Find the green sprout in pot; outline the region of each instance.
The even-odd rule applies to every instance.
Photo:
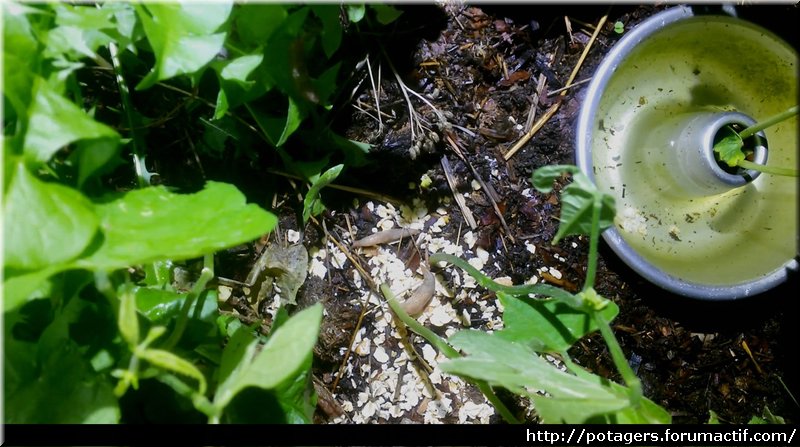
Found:
[[[720,166],[727,172],[736,174],[740,169],[751,169],[770,174],[797,177],[798,170],[794,168],[770,166],[753,162],[751,158],[754,153],[753,147],[756,133],[790,118],[798,114],[798,106],[793,106],[785,111],[743,129],[738,125],[729,125],[719,131],[714,146],[715,157]]]

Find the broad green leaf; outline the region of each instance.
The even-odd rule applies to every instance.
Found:
[[[234,331],[223,351],[220,366],[218,370],[216,379],[219,383],[217,391],[218,396],[225,394],[226,390],[232,386],[234,382],[242,372],[250,366],[255,355],[258,344],[258,340],[251,330],[244,329]],[[215,397],[215,401],[219,400]]]
[[[504,328],[496,334],[510,341],[528,344],[535,350],[541,352],[564,352],[583,336],[598,329],[590,316],[563,303],[555,300],[539,300],[510,295],[498,291],[497,295],[504,308],[503,316]],[[610,303],[601,312],[607,321],[611,321],[618,313],[619,309],[614,303]]]
[[[258,82],[248,79],[253,71],[260,65],[263,59],[263,54],[248,55],[218,64],[218,70],[220,81],[220,85],[214,119],[219,119],[231,108],[243,103],[254,99],[266,92],[269,86],[265,86],[263,82]]]
[[[170,319],[179,313],[181,306],[187,295],[186,293],[179,293],[169,290],[165,290],[157,288],[141,287],[136,290],[136,307],[138,311],[154,324],[166,325]]]
[[[53,275],[70,267],[65,264],[59,264],[46,267],[40,270],[18,274],[12,274],[6,269],[3,285],[3,306],[5,313],[18,307],[35,295],[46,296],[46,294],[40,294],[39,291],[48,287],[47,279]]]
[[[288,98],[288,109],[286,115],[269,115],[249,104],[245,104],[248,110],[256,121],[259,127],[272,145],[276,147],[282,146],[286,141],[297,129],[305,116],[303,112],[298,106],[297,102],[290,96]]]
[[[36,64],[39,51],[39,44],[31,28],[27,15],[40,12],[22,3],[10,2],[2,2],[3,37],[4,41],[3,52],[3,61],[4,65],[3,78],[3,95],[7,98],[19,117],[25,116],[30,103],[34,79],[31,69]]]
[[[561,212],[559,229],[552,243],[555,244],[563,238],[570,235],[589,235],[592,227],[592,215],[594,207],[599,203],[600,209],[599,230],[601,231],[613,225],[613,221],[615,214],[615,201],[612,196],[601,193],[583,173],[574,173],[572,182],[561,191]]]
[[[203,4],[187,3],[150,3],[134,6],[156,57],[156,62],[150,73],[136,86],[136,90],[145,90],[157,82],[183,74],[193,74],[212,61],[222,48],[226,34],[216,32],[227,20],[232,8],[232,1]]]
[[[192,194],[179,194],[171,193],[161,186],[132,191],[113,201],[96,205],[96,210],[104,236],[101,246],[89,256],[76,261],[76,266],[91,269],[111,269],[163,259],[183,260],[252,240],[271,230],[277,222],[276,217],[253,204],[246,204],[245,198],[233,185],[209,181],[203,190]]]
[[[34,83],[34,94],[33,103],[29,111],[29,122],[24,144],[24,151],[27,159],[37,163],[45,163],[62,147],[79,140],[106,138],[114,142],[119,141],[119,136],[113,129],[94,120],[85,113],[76,105],[57,92],[41,78],[37,78]]]
[[[58,3],[53,6],[56,16],[56,24],[63,26],[72,26],[83,29],[97,29],[114,28],[111,11],[107,8],[98,8],[93,5],[83,4],[73,5],[62,3]]]
[[[119,331],[124,341],[132,348],[138,344],[140,335],[139,328],[139,324],[136,306],[136,295],[130,283],[124,283],[118,295],[120,300],[118,321]]]
[[[242,390],[250,386],[265,389],[272,389],[290,380],[306,368],[318,335],[322,316],[322,305],[316,304],[295,315],[273,333],[259,354],[245,367],[225,368],[231,371],[223,383],[218,387],[214,402],[215,407],[221,410]],[[240,347],[229,356],[232,360],[239,358],[246,359],[250,344],[245,348]],[[223,364],[226,364],[226,355],[223,353]]]
[[[552,243],[556,244],[563,238],[570,235],[582,234],[586,235],[590,234],[592,225],[592,214],[596,201],[600,204],[600,214],[599,227],[600,231],[613,225],[613,221],[615,213],[615,202],[613,197],[600,192],[592,182],[574,165],[553,165],[543,167],[536,170],[531,179],[536,189],[544,193],[550,193],[553,181],[564,173],[572,173],[574,181],[561,190],[561,212],[559,229]]]
[[[71,337],[76,333],[75,326],[83,321],[84,311],[93,306],[90,302],[79,298],[77,295],[86,279],[84,275],[78,275],[78,281],[71,283],[60,282],[59,287],[52,290],[54,301],[67,304],[53,306],[54,317],[41,334],[36,343],[21,343],[13,335],[5,340],[4,352],[5,364],[5,406],[6,422],[21,423],[117,423],[120,417],[118,404],[105,374],[95,372],[89,360],[84,357],[84,351]],[[14,334],[14,329],[21,320],[17,312],[6,313],[10,326],[6,330],[6,335]],[[33,306],[33,301],[23,309]]]
[[[322,23],[321,39],[322,47],[326,57],[331,58],[339,47],[342,39],[342,27],[340,17],[340,5],[328,4],[326,5],[315,5],[311,7],[315,15],[319,18]]]
[[[95,29],[89,29],[78,26],[61,25],[49,31],[47,36],[46,47],[43,53],[45,57],[52,58],[57,58],[64,56],[71,60],[79,60],[85,58],[95,58],[97,49],[102,46],[106,46],[114,40],[106,34]]]
[[[586,421],[597,415],[618,411],[630,405],[626,394],[560,370],[524,345],[506,340],[500,337],[479,331],[470,330],[457,332],[449,340],[453,346],[466,352],[468,357],[448,360],[441,364],[442,370],[474,379],[486,380],[491,385],[504,387],[516,393],[534,398],[535,402],[541,397],[535,391],[546,391],[553,406],[536,407],[544,423],[556,423],[564,421],[574,423]]]
[[[136,353],[140,358],[147,361],[153,365],[163,369],[177,373],[197,380],[198,384],[198,393],[202,395],[206,392],[207,385],[205,377],[199,369],[190,362],[168,351],[148,348],[148,349],[141,350]]]
[[[553,187],[553,182],[565,173],[575,174],[580,172],[579,167],[572,165],[546,165],[535,170],[531,180],[535,188],[542,193],[548,193],[552,191]]]
[[[8,392],[5,397],[5,423],[29,423],[48,424],[61,423],[84,424],[117,423],[120,417],[119,405],[104,374],[95,372],[89,362],[83,358],[79,349],[74,343],[68,340],[57,348],[49,351],[37,375],[29,377],[29,381],[19,388]]]
[[[45,183],[33,176],[21,162],[17,162],[9,188],[4,198],[4,247],[5,266],[22,270],[35,270],[66,262],[80,255],[87,247],[95,236],[98,226],[98,220],[88,200],[78,192],[70,188],[53,183]]]
[[[303,217],[303,223],[307,222],[311,215],[318,215],[318,214],[325,210],[324,204],[322,204],[320,196],[321,189],[333,182],[339,175],[345,165],[341,164],[333,167],[324,172],[318,179],[314,180],[308,192],[304,198]]]
[[[739,134],[729,128],[726,129],[730,132],[712,147],[714,151],[721,160],[731,167],[736,167],[739,163],[741,161],[745,159],[745,155],[742,151],[743,141]]]
[[[319,103],[327,106],[331,98],[340,87],[337,82],[337,78],[338,72],[341,66],[341,62],[337,62],[337,63],[325,70],[318,78],[311,81],[314,89],[319,98]]]
[[[401,11],[393,7],[393,6],[376,3],[373,3],[369,6],[374,9],[376,13],[376,18],[379,23],[383,25],[386,25],[396,20],[402,13]]]
[[[277,28],[281,25],[288,15],[285,6],[269,3],[271,4],[241,4],[237,6],[235,13],[236,32],[242,41],[250,46],[255,45],[265,45],[270,37]]]
[[[309,424],[313,423],[313,416],[316,406],[316,395],[313,388],[311,377],[311,370],[312,357],[308,356],[306,363],[301,369],[301,373],[282,384],[275,389],[275,395],[283,411],[283,418],[286,424]]]
[[[75,163],[78,167],[78,173],[77,184],[78,188],[83,188],[89,179],[109,172],[124,162],[119,156],[121,148],[118,141],[104,138],[103,139],[85,140],[78,143],[77,148],[70,157],[76,159]]]

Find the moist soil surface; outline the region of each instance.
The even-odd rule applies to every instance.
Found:
[[[348,138],[373,144],[367,167],[349,170],[335,183],[358,189],[353,192],[328,188],[322,196],[329,210],[303,229],[298,228],[296,192],[274,202],[274,211],[280,215],[280,231],[298,230],[306,248],[322,247],[332,238],[359,238],[371,233],[380,219],[374,207],[380,204],[422,203],[432,216],[447,216],[437,236],[457,243],[468,230],[474,235],[474,245],[491,255],[482,272],[493,278],[505,276],[518,285],[537,275],[540,281],[577,292],[583,285],[589,240],[571,235],[557,245],[550,245],[559,225],[559,191],[569,180],[563,177],[549,195],[533,190],[530,175],[539,166],[574,163],[575,123],[590,77],[607,52],[628,29],[665,7],[655,6],[561,5],[540,6],[449,5],[444,9],[431,5],[407,7],[392,36],[368,42],[373,73],[381,66],[382,78],[370,80],[362,70],[364,82],[340,117],[337,131]],[[675,423],[705,423],[714,411],[721,422],[744,423],[768,410],[796,424],[800,410],[792,395],[798,396],[796,278],[763,295],[740,301],[706,302],[675,296],[646,282],[624,264],[602,241],[595,290],[618,305],[621,313],[611,324],[627,358],[641,381],[645,396],[670,411]],[[341,378],[342,366],[358,355],[348,349],[356,331],[375,322],[375,313],[360,304],[352,258],[337,268],[330,267],[322,279],[311,274],[298,294],[298,309],[321,300],[327,311],[315,355],[315,384],[321,400],[315,419],[320,423],[354,421],[352,413],[361,393],[374,388],[379,377],[358,377],[358,369]],[[577,363],[602,376],[621,382],[602,338],[597,333],[581,339],[569,352]],[[230,277],[245,277],[259,244],[248,254],[218,259]],[[562,91],[600,19],[609,14],[575,77],[576,86]],[[559,104],[538,132],[511,157],[504,157],[534,123]],[[414,271],[426,255],[403,243],[395,254]],[[787,12],[751,8],[741,13],[766,26]],[[371,418],[376,422],[423,422],[413,408],[405,414]],[[267,311],[233,303],[245,319],[270,321]],[[523,410],[526,404],[510,395],[500,395],[510,407],[531,422],[536,414]],[[425,100],[403,91],[394,73]],[[487,329],[486,322],[473,321],[472,328]],[[463,208],[453,200],[454,194],[464,197]],[[482,299],[493,300],[493,294],[481,289]],[[354,258],[364,260],[362,253],[352,250]],[[457,418],[442,417],[442,422],[458,422]],[[624,26],[621,33],[614,30],[617,22]],[[447,273],[440,273],[445,282],[452,280]],[[397,345],[390,336],[384,343]],[[494,415],[488,421],[502,421]]]

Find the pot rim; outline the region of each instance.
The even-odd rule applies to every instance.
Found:
[[[577,119],[575,158],[577,167],[594,182],[592,147],[594,118],[604,91],[608,83],[625,57],[647,38],[671,24],[697,16],[691,7],[682,5],[668,9],[656,14],[642,22],[620,39],[607,54],[596,70],[588,87]],[[782,266],[771,273],[754,280],[736,284],[723,286],[704,284],[682,280],[653,265],[636,252],[622,237],[617,229],[613,226],[601,233],[604,239],[618,257],[641,276],[657,286],[676,294],[698,299],[718,301],[744,298],[762,293],[786,281],[789,271],[800,271],[800,265],[797,258],[791,259]]]

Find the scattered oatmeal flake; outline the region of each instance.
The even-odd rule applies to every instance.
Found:
[[[479,247],[475,252],[477,257],[481,259],[484,263],[484,264],[488,262],[489,258],[489,253],[485,250],[484,249]]]
[[[513,282],[511,278],[507,276],[502,276],[504,277],[499,277],[494,279],[495,282],[502,285],[509,286],[513,286]]]
[[[424,417],[425,423],[441,423],[441,419],[447,416],[452,410],[451,406],[452,400],[446,396],[442,396],[440,399],[431,401],[428,405]]]
[[[478,270],[480,270],[484,267],[485,261],[479,257],[474,257],[476,258],[471,258],[467,260],[468,263]]]
[[[471,317],[469,313],[466,309],[462,309],[461,317],[460,319],[462,326],[466,327],[470,327],[471,325]]]
[[[475,235],[472,231],[467,231],[467,232],[463,234],[462,239],[464,243],[468,248],[472,249],[477,241],[477,237]]]
[[[340,405],[345,412],[352,412],[353,410],[353,406],[352,402],[345,400],[344,400],[340,402]]]
[[[381,363],[385,363],[389,361],[389,356],[386,352],[384,348],[380,346],[377,346],[373,355],[373,356],[377,361]]]
[[[578,248],[578,244],[577,243],[573,241],[574,242],[571,242],[572,249],[573,248]]]
[[[287,241],[293,244],[296,243],[300,241],[300,233],[297,231],[289,229],[288,231],[287,229]]]
[[[344,265],[347,260],[347,256],[341,251],[337,248],[331,250],[331,265],[335,267],[340,269],[344,267]]]
[[[391,229],[395,227],[395,223],[393,219],[391,218],[387,218],[385,219],[381,219],[376,226],[378,230],[379,231],[383,231]]]
[[[526,240],[524,244],[527,251],[528,251],[532,254],[535,254],[536,252],[536,248],[535,244],[533,244]]]
[[[473,179],[471,182],[471,187],[473,191],[477,191],[481,189],[481,185],[480,184],[477,180]]]
[[[443,326],[454,321],[458,321],[458,317],[455,311],[449,302],[447,302],[442,305],[435,307],[431,315],[429,320],[432,325],[439,327]]]
[[[376,412],[378,410],[378,406],[373,402],[372,401],[368,401],[361,410],[361,413],[365,418],[369,418],[373,416]]]
[[[431,345],[426,343],[422,349],[422,353],[423,357],[427,363],[433,366],[437,363],[436,362],[437,352]]]
[[[470,401],[466,401],[459,410],[459,423],[464,423],[468,420],[474,419],[478,419],[480,423],[486,424],[495,413],[495,411],[493,407],[485,403],[477,403]]]
[[[533,196],[530,188],[526,188],[521,191],[521,195],[529,198]]]
[[[560,271],[552,267],[551,266],[548,270],[550,275],[557,279],[561,279],[562,277],[562,275]]]
[[[309,268],[310,275],[316,276],[321,279],[324,279],[327,273],[327,269],[324,263],[321,259],[315,257],[311,259],[311,264]]]
[[[361,356],[365,356],[369,354],[371,347],[371,341],[369,338],[365,338],[359,342],[354,349],[355,353]]]

